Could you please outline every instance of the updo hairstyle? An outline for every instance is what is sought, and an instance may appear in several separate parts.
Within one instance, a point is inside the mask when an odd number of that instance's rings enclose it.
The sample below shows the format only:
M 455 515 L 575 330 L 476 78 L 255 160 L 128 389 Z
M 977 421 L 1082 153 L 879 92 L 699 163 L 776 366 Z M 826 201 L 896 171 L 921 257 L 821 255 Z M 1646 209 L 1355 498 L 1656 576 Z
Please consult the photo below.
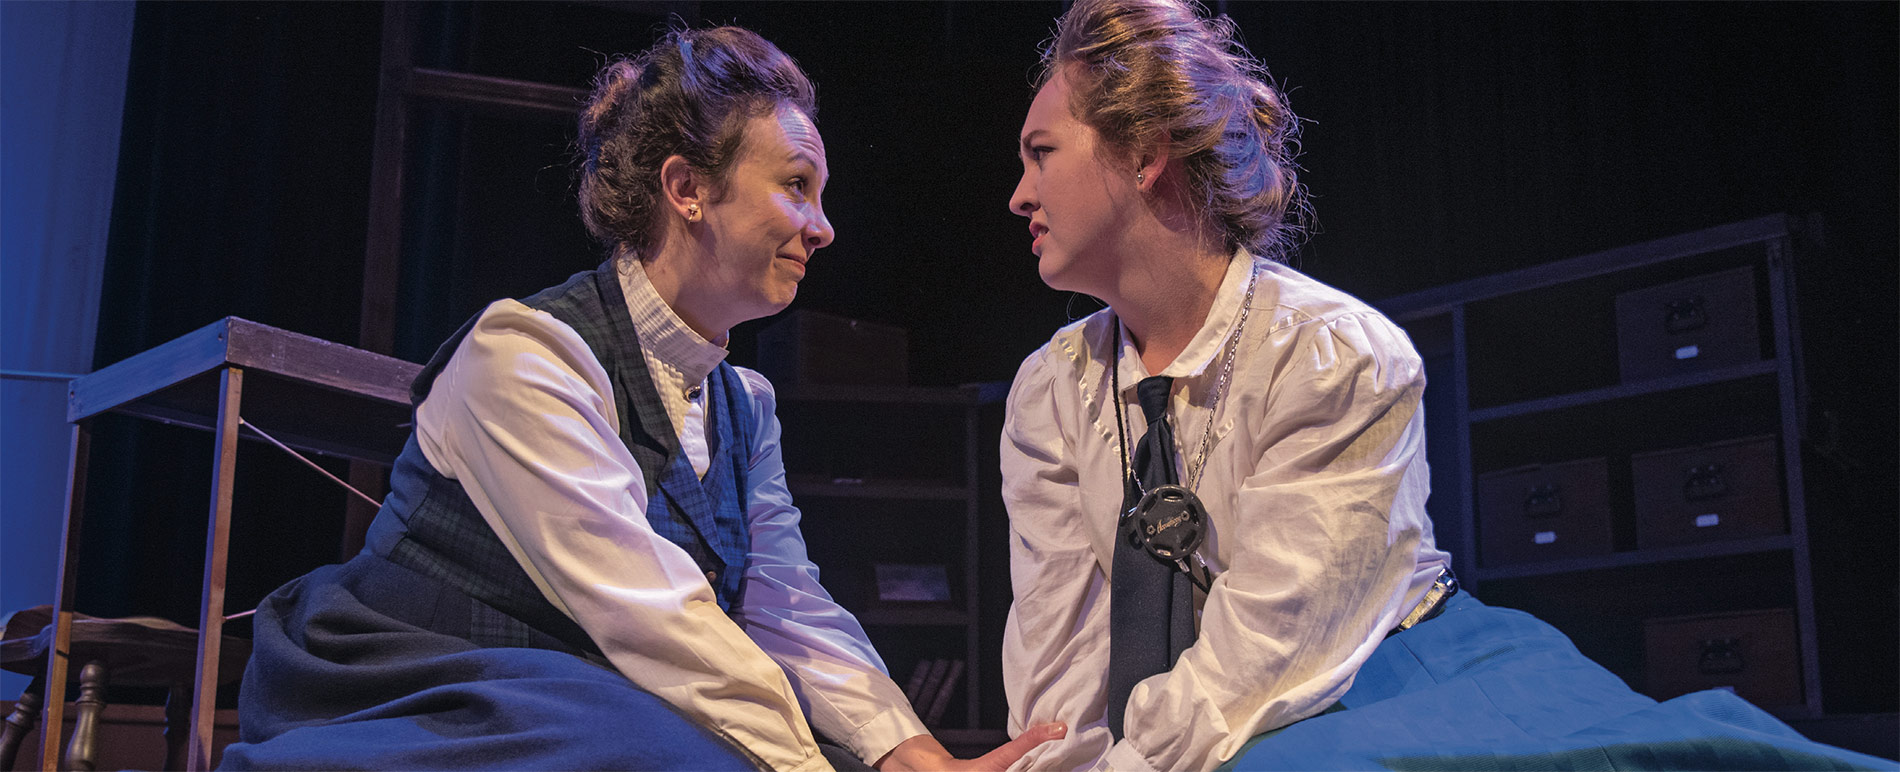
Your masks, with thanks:
M 699 30 L 675 29 L 638 57 L 613 59 L 597 74 L 589 103 L 580 114 L 577 148 L 580 161 L 579 202 L 584 226 L 617 258 L 648 258 L 664 229 L 665 208 L 659 173 L 663 162 L 672 155 L 681 155 L 692 168 L 712 179 L 715 201 L 740 148 L 746 123 L 787 103 L 816 120 L 815 88 L 795 62 L 775 45 L 749 30 L 730 26 Z
M 1245 247 L 1253 254 L 1283 261 L 1301 239 L 1310 210 L 1297 173 L 1299 119 L 1288 109 L 1284 95 L 1270 83 L 1267 72 L 1236 40 L 1236 27 L 1228 17 L 1205 18 L 1192 0 L 1077 0 L 1058 22 L 1054 39 L 1045 46 L 1035 86 L 1040 88 L 1061 71 L 1070 79 L 1072 113 L 1097 133 L 1108 150 L 1125 153 L 1157 138 L 1168 141 L 1172 158 L 1181 162 L 1196 206 L 1228 238 L 1227 248 Z

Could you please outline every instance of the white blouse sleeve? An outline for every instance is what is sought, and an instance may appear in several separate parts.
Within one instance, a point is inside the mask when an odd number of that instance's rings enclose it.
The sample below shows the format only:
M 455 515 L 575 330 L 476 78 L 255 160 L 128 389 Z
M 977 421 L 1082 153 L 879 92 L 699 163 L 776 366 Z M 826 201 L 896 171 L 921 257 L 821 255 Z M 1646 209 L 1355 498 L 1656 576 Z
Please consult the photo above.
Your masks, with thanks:
M 1067 769 L 1100 758 L 1109 748 L 1110 736 L 1099 720 L 1107 700 L 1103 665 L 1107 662 L 1108 608 L 1102 593 L 1106 580 L 1090 546 L 1081 514 L 1077 472 L 1055 398 L 1058 377 L 1046 348 L 1028 358 L 1017 375 L 1008 398 L 1000 448 L 1003 496 L 1009 505 L 1011 577 L 1014 596 L 1004 632 L 1002 658 L 1011 737 L 1034 724 L 1059 720 L 1071 727 L 1068 736 L 1033 748 L 1012 769 Z
M 619 422 L 635 418 L 615 415 L 610 378 L 576 332 L 547 314 L 506 299 L 487 308 L 434 383 L 430 397 L 418 408 L 418 441 L 433 468 L 461 484 L 481 513 L 551 602 L 581 625 L 621 674 L 697 720 L 731 737 L 777 769 L 827 769 L 782 670 L 718 606 L 711 588 L 688 554 L 653 531 L 644 516 L 648 497 L 640 469 L 618 436 Z
M 753 399 L 758 436 L 748 470 L 748 516 L 751 544 L 739 614 L 749 635 L 783 668 L 814 726 L 870 764 L 908 738 L 928 733 L 854 617 L 835 602 L 818 581 L 818 570 L 809 560 L 799 526 L 801 516 L 788 491 L 780 441 L 781 425 L 775 414 L 775 394 L 767 379 L 753 371 L 739 370 Z
M 1222 552 L 1232 561 L 1207 596 L 1199 638 L 1172 669 L 1136 685 L 1127 710 L 1127 743 L 1155 769 L 1208 770 L 1238 750 L 1253 735 L 1315 714 L 1345 694 L 1355 673 L 1405 611 L 1399 608 L 1413 576 L 1422 528 L 1410 519 L 1389 517 L 1396 508 L 1421 508 L 1427 490 L 1421 400 L 1424 383 L 1422 363 L 1401 331 L 1377 314 L 1363 313 L 1275 330 L 1265 348 L 1287 353 L 1249 374 L 1269 384 L 1258 404 L 1235 404 L 1244 411 L 1230 441 L 1252 443 L 1248 456 L 1259 459 L 1238 490 L 1237 526 L 1221 536 L 1233 543 Z

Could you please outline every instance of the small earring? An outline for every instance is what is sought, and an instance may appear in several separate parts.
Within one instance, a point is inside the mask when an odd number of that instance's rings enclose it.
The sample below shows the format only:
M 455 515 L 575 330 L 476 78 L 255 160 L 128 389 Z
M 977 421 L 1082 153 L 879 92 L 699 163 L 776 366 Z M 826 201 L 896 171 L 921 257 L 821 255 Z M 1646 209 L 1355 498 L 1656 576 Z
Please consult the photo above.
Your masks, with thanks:
M 690 204 L 687 208 L 687 220 L 690 222 L 698 222 L 702 213 L 698 204 Z
M 1145 180 L 1145 172 L 1138 171 L 1136 176 L 1138 185 L 1143 184 Z

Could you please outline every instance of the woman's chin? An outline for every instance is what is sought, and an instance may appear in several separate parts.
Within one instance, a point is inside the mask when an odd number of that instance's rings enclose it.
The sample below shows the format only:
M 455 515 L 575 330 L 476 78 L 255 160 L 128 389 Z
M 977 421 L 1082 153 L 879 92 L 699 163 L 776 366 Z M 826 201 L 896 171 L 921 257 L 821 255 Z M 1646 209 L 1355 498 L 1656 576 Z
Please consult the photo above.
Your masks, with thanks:
M 798 287 L 794 284 L 767 299 L 765 312 L 760 316 L 769 316 L 777 314 L 788 308 L 796 298 Z
M 1038 260 L 1038 273 L 1043 283 L 1053 289 L 1060 291 L 1065 291 L 1069 289 L 1067 281 L 1070 265 L 1067 261 L 1054 254 L 1046 252 Z
M 1092 295 L 1097 295 L 1092 290 L 1093 286 L 1078 268 L 1075 261 L 1052 255 L 1046 254 L 1038 263 L 1039 276 L 1046 285 L 1057 291 L 1074 292 Z

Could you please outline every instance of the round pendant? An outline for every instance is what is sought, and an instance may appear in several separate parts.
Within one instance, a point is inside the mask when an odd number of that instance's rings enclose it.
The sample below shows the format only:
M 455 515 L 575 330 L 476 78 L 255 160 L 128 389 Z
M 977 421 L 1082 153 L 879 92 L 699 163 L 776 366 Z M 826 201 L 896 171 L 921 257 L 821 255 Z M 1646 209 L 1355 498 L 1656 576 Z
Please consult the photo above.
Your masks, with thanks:
M 1131 529 L 1138 531 L 1140 540 L 1150 554 L 1165 561 L 1179 561 L 1193 554 L 1204 541 L 1207 514 L 1203 504 L 1191 490 L 1179 485 L 1162 485 L 1148 491 L 1129 514 Z

